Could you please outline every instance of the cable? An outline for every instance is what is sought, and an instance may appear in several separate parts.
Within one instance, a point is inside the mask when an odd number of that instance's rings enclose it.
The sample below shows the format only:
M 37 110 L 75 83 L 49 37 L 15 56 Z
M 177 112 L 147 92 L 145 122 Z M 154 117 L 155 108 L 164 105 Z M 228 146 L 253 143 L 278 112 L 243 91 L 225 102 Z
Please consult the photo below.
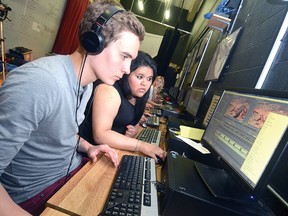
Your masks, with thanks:
M 127 200 L 125 200 L 119 203 L 117 203 L 113 205 L 108 208 L 102 210 L 97 216 L 102 216 L 104 212 L 105 212 L 121 204 L 126 203 L 128 202 L 128 198 Z
M 77 88 L 77 93 L 76 104 L 75 117 L 75 121 L 78 127 L 79 127 L 77 116 L 77 113 L 80 106 L 79 96 L 80 94 L 80 89 L 82 77 L 84 68 L 88 54 L 88 52 L 86 51 L 80 71 L 79 75 L 78 79 L 79 77 L 79 82 Z
M 83 73 L 84 69 L 84 68 L 88 54 L 88 52 L 86 52 L 81 66 L 80 71 L 78 78 L 79 82 L 78 83 L 77 89 L 76 102 L 75 117 L 75 121 L 78 128 L 79 128 L 79 125 L 77 117 L 77 113 L 80 106 L 79 95 L 80 97 L 80 87 Z M 65 182 L 67 181 L 69 176 L 70 170 L 74 156 L 80 143 L 80 137 L 79 135 L 75 146 L 74 147 L 68 167 L 66 175 L 66 179 Z

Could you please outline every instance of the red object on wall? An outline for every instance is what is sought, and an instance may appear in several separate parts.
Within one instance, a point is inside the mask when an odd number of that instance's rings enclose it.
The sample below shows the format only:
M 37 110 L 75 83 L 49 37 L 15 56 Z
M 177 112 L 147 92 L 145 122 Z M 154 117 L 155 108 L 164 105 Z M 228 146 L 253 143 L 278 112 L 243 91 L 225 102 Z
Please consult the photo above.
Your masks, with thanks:
M 54 44 L 52 51 L 53 53 L 60 54 L 70 54 L 74 52 L 77 48 L 79 44 L 78 35 L 78 26 L 86 9 L 90 2 L 89 0 L 68 0 L 66 4 L 65 10 L 62 19 Z

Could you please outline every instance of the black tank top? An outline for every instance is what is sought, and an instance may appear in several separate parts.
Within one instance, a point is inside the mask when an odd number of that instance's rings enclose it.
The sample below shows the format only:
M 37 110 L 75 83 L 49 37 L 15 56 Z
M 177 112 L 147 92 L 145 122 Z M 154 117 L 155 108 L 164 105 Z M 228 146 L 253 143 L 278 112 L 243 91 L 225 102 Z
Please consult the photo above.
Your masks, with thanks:
M 112 129 L 112 130 L 122 134 L 125 134 L 127 124 L 128 125 L 136 125 L 135 116 L 135 106 L 132 105 L 124 95 L 122 89 L 118 84 L 117 82 L 113 85 L 119 94 L 121 99 L 121 103 L 117 114 L 113 122 Z M 85 112 L 85 118 L 79 128 L 79 135 L 83 138 L 89 142 L 94 145 L 98 145 L 94 141 L 92 131 L 92 106 L 94 95 L 94 91 L 97 86 L 103 82 L 96 81 L 93 85 L 93 92 L 87 104 L 87 106 Z M 113 106 L 113 104 L 110 105 Z

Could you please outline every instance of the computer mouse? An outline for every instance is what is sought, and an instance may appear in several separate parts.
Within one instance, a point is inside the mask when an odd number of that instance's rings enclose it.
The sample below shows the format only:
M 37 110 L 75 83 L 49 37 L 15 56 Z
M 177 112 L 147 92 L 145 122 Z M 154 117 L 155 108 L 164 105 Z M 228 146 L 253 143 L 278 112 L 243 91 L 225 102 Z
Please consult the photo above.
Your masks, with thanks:
M 144 122 L 142 124 L 141 122 L 141 126 L 144 128 L 147 128 L 147 124 Z
M 178 135 L 179 133 L 180 135 L 180 129 L 172 127 L 168 129 L 170 130 L 169 131 L 173 133 Z
M 163 165 L 164 163 L 163 159 L 157 155 L 156 154 L 157 159 L 156 163 L 160 165 Z

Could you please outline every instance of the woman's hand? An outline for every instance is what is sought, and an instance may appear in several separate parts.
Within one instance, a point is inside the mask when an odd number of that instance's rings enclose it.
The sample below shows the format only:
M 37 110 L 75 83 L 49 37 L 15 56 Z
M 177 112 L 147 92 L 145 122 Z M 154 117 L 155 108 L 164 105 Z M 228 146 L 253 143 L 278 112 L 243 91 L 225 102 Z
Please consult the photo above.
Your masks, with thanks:
M 132 138 L 136 136 L 138 132 L 138 127 L 137 126 L 129 125 L 125 127 L 127 128 L 125 132 L 125 136 L 130 137 Z
M 154 107 L 152 104 L 148 103 L 146 103 L 145 108 L 145 109 L 149 111 L 150 109 Z
M 138 149 L 138 151 L 147 156 L 153 158 L 156 162 L 157 164 L 158 160 L 156 156 L 160 157 L 164 162 L 166 156 L 166 152 L 161 149 L 161 148 L 149 143 L 145 142 L 139 140 L 139 145 L 137 149 Z

